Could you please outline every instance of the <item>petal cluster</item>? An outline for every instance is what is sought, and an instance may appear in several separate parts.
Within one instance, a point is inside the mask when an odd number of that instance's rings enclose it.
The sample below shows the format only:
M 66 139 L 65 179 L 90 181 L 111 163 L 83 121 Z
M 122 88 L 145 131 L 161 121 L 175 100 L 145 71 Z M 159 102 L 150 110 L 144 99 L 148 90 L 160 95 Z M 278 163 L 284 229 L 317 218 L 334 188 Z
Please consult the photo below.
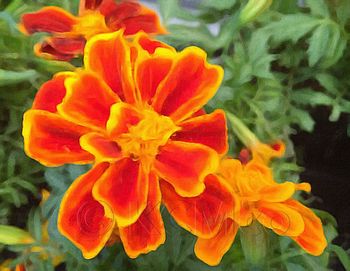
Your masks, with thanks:
M 20 29 L 27 34 L 32 34 L 38 32 L 46 32 L 52 34 L 42 42 L 35 45 L 34 51 L 39 56 L 51 59 L 62 60 L 68 60 L 82 54 L 86 41 L 96 34 L 113 32 L 123 28 L 125 35 L 132 35 L 142 31 L 149 34 L 162 34 L 167 33 L 161 24 L 159 18 L 155 12 L 136 1 L 130 0 L 124 0 L 120 1 L 112 0 L 80 0 L 79 16 L 75 16 L 60 8 L 52 6 L 43 8 L 37 12 L 24 14 L 21 20 Z
M 232 158 L 225 158 L 221 161 L 218 172 L 207 177 L 205 190 L 197 199 L 178 196 L 168 184 L 161 184 L 164 202 L 179 224 L 190 231 L 198 237 L 195 247 L 195 252 L 198 258 L 210 265 L 217 265 L 231 246 L 240 227 L 246 227 L 257 221 L 265 227 L 280 235 L 290 237 L 307 252 L 316 256 L 321 255 L 327 244 L 324 234 L 321 221 L 311 210 L 293 198 L 294 193 L 300 190 L 310 192 L 311 188 L 308 183 L 295 183 L 289 182 L 277 183 L 273 178 L 273 173 L 267 165 L 271 158 L 282 156 L 284 148 L 283 143 L 279 142 L 270 146 L 259 142 L 252 151 L 253 157 L 249 162 L 245 163 Z M 215 184 L 213 189 L 210 183 Z M 202 225 L 208 226 L 202 229 Z
M 67 163 L 84 164 L 94 164 L 92 169 L 74 181 L 62 200 L 58 221 L 59 231 L 81 249 L 86 258 L 93 258 L 108 241 L 119 235 L 126 252 L 132 258 L 155 249 L 165 241 L 165 232 L 160 212 L 163 190 L 170 189 L 180 197 L 203 197 L 203 189 L 213 189 L 214 193 L 209 195 L 208 201 L 215 203 L 218 196 L 215 191 L 218 184 L 217 177 L 209 175 L 217 170 L 220 156 L 227 152 L 227 132 L 225 115 L 221 109 L 206 115 L 202 108 L 218 89 L 224 73 L 219 66 L 207 64 L 205 52 L 195 47 L 189 47 L 180 52 L 160 42 L 149 39 L 145 34 L 139 33 L 133 39 L 125 40 L 122 30 L 112 33 L 95 35 L 86 43 L 84 55 L 84 68 L 73 72 L 60 73 L 41 87 L 36 96 L 32 108 L 24 114 L 23 132 L 26 154 L 47 166 L 59 166 Z M 228 202 L 226 208 L 232 205 L 231 195 L 225 192 Z

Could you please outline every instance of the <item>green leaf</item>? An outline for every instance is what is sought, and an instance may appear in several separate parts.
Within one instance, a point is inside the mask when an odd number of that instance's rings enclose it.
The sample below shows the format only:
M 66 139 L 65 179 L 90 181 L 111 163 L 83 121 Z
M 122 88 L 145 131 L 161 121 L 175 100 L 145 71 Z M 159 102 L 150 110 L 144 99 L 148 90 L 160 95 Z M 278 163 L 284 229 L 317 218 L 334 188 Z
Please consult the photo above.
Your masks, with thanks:
M 348 253 L 341 247 L 333 244 L 329 244 L 328 249 L 329 250 L 335 253 L 338 257 L 340 261 L 344 267 L 346 271 L 350 271 L 350 258 Z
M 300 126 L 303 130 L 310 132 L 312 132 L 314 128 L 315 122 L 312 118 L 310 114 L 306 111 L 295 108 L 292 108 L 291 111 L 291 115 L 294 120 L 294 122 Z
M 270 79 L 275 78 L 271 71 L 271 61 L 275 60 L 275 56 L 268 53 L 268 43 L 269 37 L 262 31 L 258 31 L 253 34 L 249 43 L 248 50 L 248 54 L 250 63 L 252 67 L 252 74 L 258 77 Z
M 288 262 L 285 263 L 285 264 L 287 271 L 305 271 L 305 269 L 302 265 Z
M 326 0 L 306 0 L 306 5 L 311 9 L 311 13 L 314 15 L 325 17 L 329 17 L 330 15 L 328 7 L 325 1 Z
M 328 91 L 333 94 L 337 95 L 339 91 L 339 82 L 337 78 L 330 74 L 324 73 L 320 73 L 315 76 L 315 77 L 320 84 Z
M 0 87 L 8 85 L 16 84 L 25 81 L 31 81 L 38 77 L 38 73 L 34 70 L 26 70 L 21 72 L 11 71 L 0 69 Z
M 302 14 L 292 14 L 290 15 L 283 15 L 279 21 L 273 22 L 267 25 L 264 29 L 267 35 L 271 35 L 274 41 L 279 42 L 291 40 L 295 43 L 302 37 L 308 33 L 320 23 L 320 20 L 314 17 L 308 15 Z
M 337 104 L 336 103 L 333 107 L 331 114 L 329 118 L 329 120 L 333 122 L 338 121 L 339 118 L 341 113 L 341 107 Z
M 213 0 L 203 0 L 201 4 L 203 7 L 213 9 L 220 10 L 226 10 L 231 8 L 236 4 L 237 0 L 219 0 L 221 1 Z
M 167 25 L 170 19 L 173 18 L 180 18 L 186 20 L 193 20 L 194 18 L 192 14 L 186 10 L 182 8 L 181 7 L 179 1 L 180 0 L 158 0 L 158 3 L 160 7 L 160 12 L 165 24 Z
M 330 36 L 327 50 L 321 65 L 323 68 L 327 68 L 333 65 L 338 62 L 339 59 L 343 56 L 347 41 L 342 29 L 340 29 L 339 25 L 334 24 L 330 24 Z
M 338 1 L 333 3 L 335 6 L 336 13 L 340 24 L 343 26 L 345 25 L 350 18 L 350 1 L 346 0 L 338 0 Z
M 309 47 L 307 52 L 309 56 L 309 64 L 311 67 L 315 65 L 326 53 L 329 49 L 330 35 L 331 30 L 329 25 L 327 24 L 321 24 L 321 25 L 316 28 L 316 29 L 313 33 L 309 41 Z
M 314 91 L 310 89 L 307 89 L 303 90 L 298 90 L 293 92 L 292 95 L 292 100 L 299 104 L 303 104 L 307 105 L 309 104 L 314 106 L 317 105 L 332 105 L 333 103 L 333 99 L 322 92 L 320 92 Z

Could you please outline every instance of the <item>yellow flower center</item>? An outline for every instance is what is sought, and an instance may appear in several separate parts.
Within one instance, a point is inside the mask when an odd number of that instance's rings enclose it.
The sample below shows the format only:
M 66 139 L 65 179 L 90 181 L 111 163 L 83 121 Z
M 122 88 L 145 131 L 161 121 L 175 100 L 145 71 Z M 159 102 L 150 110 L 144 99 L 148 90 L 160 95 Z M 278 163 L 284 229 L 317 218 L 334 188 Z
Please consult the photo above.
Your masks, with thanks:
M 73 30 L 76 33 L 83 36 L 88 40 L 89 39 L 96 34 L 109 32 L 109 28 L 107 26 L 105 21 L 105 17 L 100 13 L 95 11 L 90 12 L 86 13 L 78 18 L 78 23 L 74 25 Z
M 142 111 L 143 119 L 136 125 L 129 127 L 128 132 L 121 135 L 116 141 L 122 149 L 123 155 L 137 159 L 142 160 L 143 164 L 148 165 L 155 157 L 159 151 L 159 147 L 164 146 L 168 141 L 172 134 L 173 134 L 180 129 L 168 116 L 162 116 L 151 110 L 146 110 Z

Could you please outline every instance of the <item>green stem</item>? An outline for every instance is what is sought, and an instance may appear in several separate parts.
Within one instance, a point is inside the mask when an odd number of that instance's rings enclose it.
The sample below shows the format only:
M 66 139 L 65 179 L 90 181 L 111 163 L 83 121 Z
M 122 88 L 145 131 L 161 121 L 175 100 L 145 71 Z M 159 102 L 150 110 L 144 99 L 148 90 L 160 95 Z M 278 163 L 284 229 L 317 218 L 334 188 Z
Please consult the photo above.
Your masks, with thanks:
M 230 113 L 226 113 L 227 118 L 230 122 L 234 133 L 245 146 L 250 147 L 256 144 L 259 140 L 251 130 L 236 116 Z

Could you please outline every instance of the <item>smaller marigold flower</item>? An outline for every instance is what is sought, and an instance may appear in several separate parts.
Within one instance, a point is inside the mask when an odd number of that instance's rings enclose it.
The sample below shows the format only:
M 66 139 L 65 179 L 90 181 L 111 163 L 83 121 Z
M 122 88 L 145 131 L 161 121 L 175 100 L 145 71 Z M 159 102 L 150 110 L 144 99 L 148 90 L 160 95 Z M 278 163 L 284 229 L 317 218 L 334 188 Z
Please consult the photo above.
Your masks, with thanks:
M 160 210 L 162 195 L 159 181 L 165 182 L 180 195 L 186 197 L 195 197 L 202 193 L 207 183 L 213 181 L 207 175 L 217 170 L 220 155 L 225 154 L 228 149 L 226 119 L 222 109 L 206 115 L 202 108 L 217 90 L 223 77 L 223 70 L 218 66 L 207 63 L 205 52 L 196 47 L 189 47 L 180 52 L 165 44 L 150 39 L 143 33 L 137 34 L 132 41 L 124 39 L 122 31 L 100 34 L 90 39 L 85 46 L 84 69 L 57 74 L 53 79 L 45 83 L 37 93 L 32 108 L 24 114 L 23 133 L 26 153 L 44 165 L 57 166 L 68 163 L 83 164 L 94 164 L 93 168 L 75 180 L 62 199 L 58 220 L 58 230 L 78 247 L 86 258 L 92 258 L 118 235 L 129 257 L 134 258 L 141 254 L 154 250 L 165 241 L 165 232 Z M 230 193 L 225 193 L 226 198 L 231 198 Z
M 36 44 L 33 51 L 39 56 L 50 59 L 62 60 L 67 61 L 82 54 L 86 41 L 96 34 L 112 32 L 123 29 L 126 36 L 133 35 L 140 31 L 150 34 L 163 34 L 167 32 L 161 24 L 158 16 L 156 12 L 133 0 L 124 0 L 120 1 L 114 0 L 80 0 L 79 16 L 75 16 L 60 8 L 52 6 L 43 8 L 37 12 L 24 14 L 21 19 L 20 30 L 24 33 L 29 35 L 38 32 L 43 32 L 52 33 L 51 37 L 46 38 L 43 42 Z
M 217 265 L 233 243 L 239 227 L 248 227 L 255 221 L 270 229 L 279 235 L 290 237 L 307 252 L 316 256 L 321 254 L 327 245 L 322 226 L 321 220 L 308 208 L 293 198 L 294 192 L 301 190 L 309 193 L 312 187 L 307 183 L 298 184 L 290 182 L 278 183 L 274 181 L 271 169 L 260 161 L 254 159 L 243 165 L 238 159 L 226 158 L 221 162 L 218 173 L 208 176 L 206 180 L 206 190 L 196 198 L 187 198 L 179 196 L 168 184 L 161 184 L 163 200 L 172 215 L 179 224 L 196 235 L 198 239 L 195 245 L 195 252 L 198 258 L 210 265 Z M 206 227 L 202 227 L 204 219 Z

